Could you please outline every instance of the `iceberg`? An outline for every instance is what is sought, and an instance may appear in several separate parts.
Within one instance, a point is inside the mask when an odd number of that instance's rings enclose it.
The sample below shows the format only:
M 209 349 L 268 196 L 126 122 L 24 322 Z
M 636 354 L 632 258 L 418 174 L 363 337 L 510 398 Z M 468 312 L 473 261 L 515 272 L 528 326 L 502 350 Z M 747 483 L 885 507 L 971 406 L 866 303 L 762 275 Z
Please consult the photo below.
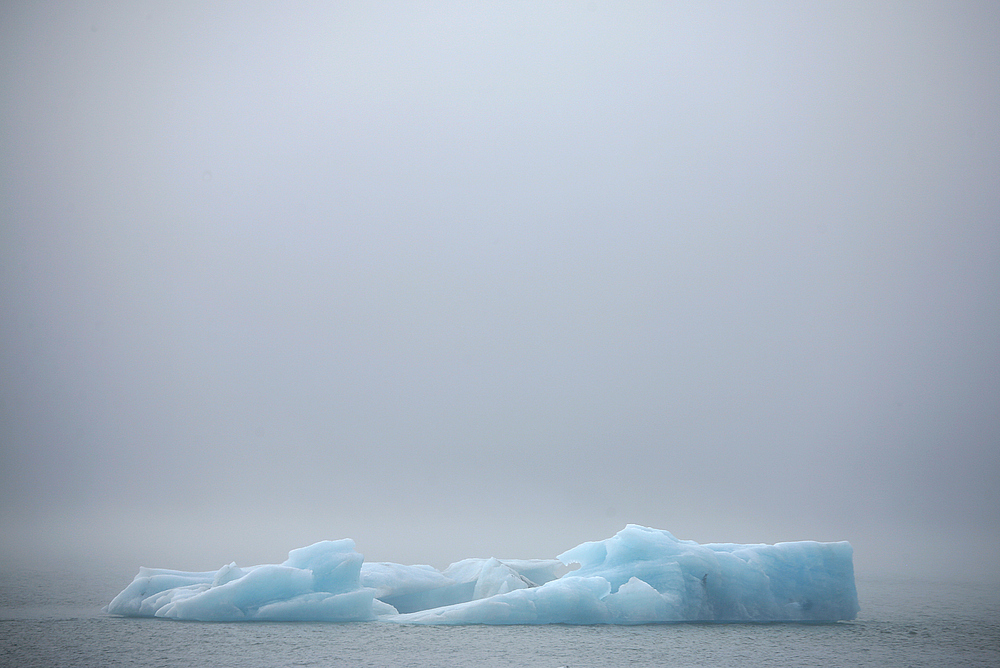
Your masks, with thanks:
M 279 565 L 265 565 L 241 568 L 234 563 L 224 566 L 217 571 L 195 572 L 142 568 L 129 586 L 113 599 L 105 610 L 111 614 L 136 617 L 158 617 L 181 620 L 216 621 L 372 621 L 378 613 L 396 612 L 375 600 L 375 589 L 361 586 L 360 571 L 363 559 L 350 538 L 336 541 L 325 541 L 291 551 L 287 560 Z
M 454 563 L 441 572 L 429 566 L 406 566 L 390 563 L 363 564 L 361 572 L 362 585 L 376 588 L 376 599 L 392 606 L 401 614 L 444 607 L 503 594 L 514 590 L 536 587 L 551 581 L 568 570 L 564 563 L 556 559 L 513 560 L 492 558 L 484 559 L 473 558 Z
M 637 624 L 683 622 L 830 622 L 855 619 L 859 609 L 853 571 L 853 550 L 848 542 L 823 543 L 811 541 L 765 544 L 704 544 L 678 539 L 668 532 L 630 524 L 610 539 L 583 543 L 551 559 L 466 559 L 441 570 L 425 565 L 407 565 L 385 562 L 365 563 L 351 539 L 325 541 L 291 551 L 283 564 L 241 568 L 232 562 L 216 571 L 194 572 L 141 568 L 132 582 L 105 609 L 113 615 L 205 621 L 380 621 L 407 624 Z

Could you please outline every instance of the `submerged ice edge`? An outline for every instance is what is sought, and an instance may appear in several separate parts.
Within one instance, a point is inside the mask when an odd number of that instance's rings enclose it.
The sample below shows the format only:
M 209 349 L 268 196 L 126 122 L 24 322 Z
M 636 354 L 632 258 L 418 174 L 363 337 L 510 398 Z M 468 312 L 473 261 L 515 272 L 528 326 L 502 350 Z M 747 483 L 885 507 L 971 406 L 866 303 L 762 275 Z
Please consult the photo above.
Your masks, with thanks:
M 676 539 L 670 532 L 630 524 L 611 538 L 581 544 L 549 560 L 466 559 L 441 570 L 422 565 L 410 566 L 385 562 L 365 563 L 351 539 L 325 541 L 291 551 L 284 563 L 241 568 L 233 562 L 216 571 L 195 572 L 142 568 L 131 584 L 106 607 L 108 614 L 202 621 L 382 621 L 412 624 L 636 624 L 696 621 L 753 622 L 795 621 L 828 622 L 854 619 L 859 609 L 853 571 L 853 551 L 849 543 L 790 542 L 772 545 L 703 544 Z

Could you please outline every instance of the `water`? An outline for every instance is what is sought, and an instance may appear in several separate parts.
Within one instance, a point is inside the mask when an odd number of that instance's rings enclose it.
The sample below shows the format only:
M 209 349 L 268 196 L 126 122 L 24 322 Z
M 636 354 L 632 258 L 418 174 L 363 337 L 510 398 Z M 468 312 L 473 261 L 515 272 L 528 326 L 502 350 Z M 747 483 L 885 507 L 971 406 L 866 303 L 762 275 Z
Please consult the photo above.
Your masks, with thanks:
M 618 627 L 609 626 L 413 627 L 382 623 L 329 624 L 315 623 L 205 623 L 109 617 L 99 609 L 132 579 L 118 571 L 93 569 L 84 577 L 65 570 L 3 569 L 0 573 L 0 666 L 237 666 L 245 668 L 272 666 L 529 666 L 533 667 L 704 666 L 984 666 L 1000 667 L 1000 587 L 996 584 L 926 582 L 896 578 L 858 578 L 862 612 L 856 622 L 830 624 L 689 624 Z

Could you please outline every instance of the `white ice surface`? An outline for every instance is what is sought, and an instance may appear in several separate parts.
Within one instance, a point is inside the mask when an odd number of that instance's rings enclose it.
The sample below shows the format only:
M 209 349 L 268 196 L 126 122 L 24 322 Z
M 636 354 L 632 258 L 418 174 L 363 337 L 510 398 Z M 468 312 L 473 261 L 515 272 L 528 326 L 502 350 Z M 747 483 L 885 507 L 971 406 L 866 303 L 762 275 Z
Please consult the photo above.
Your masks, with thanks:
M 853 550 L 848 543 L 795 542 L 772 545 L 699 544 L 674 538 L 669 532 L 630 525 L 610 539 L 582 544 L 550 560 L 465 559 L 441 571 L 428 566 L 364 562 L 351 540 L 325 541 L 292 551 L 285 563 L 241 568 L 234 563 L 211 572 L 188 572 L 142 568 L 132 583 L 107 606 L 110 614 L 210 621 L 278 620 L 287 621 L 361 621 L 379 619 L 400 623 L 429 624 L 631 624 L 690 621 L 762 622 L 767 621 L 833 621 L 854 619 L 858 610 L 853 570 Z M 566 572 L 573 563 L 580 568 Z
M 363 560 L 350 538 L 336 541 L 325 541 L 291 551 L 284 564 L 255 566 L 243 569 L 232 563 L 214 572 L 193 573 L 167 570 L 142 568 L 131 584 L 110 603 L 107 609 L 109 613 L 130 616 L 150 616 L 199 621 L 308 621 L 363 621 L 375 619 L 377 612 L 392 612 L 374 604 L 375 589 L 360 586 L 360 571 Z

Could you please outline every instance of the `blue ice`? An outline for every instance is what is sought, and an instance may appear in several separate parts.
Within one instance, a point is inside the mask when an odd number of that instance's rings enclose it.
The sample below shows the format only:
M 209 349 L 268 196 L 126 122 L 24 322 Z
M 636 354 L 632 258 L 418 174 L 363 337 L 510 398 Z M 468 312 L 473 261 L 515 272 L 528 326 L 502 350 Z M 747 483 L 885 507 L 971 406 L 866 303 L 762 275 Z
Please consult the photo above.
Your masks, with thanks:
M 548 560 L 465 559 L 440 571 L 430 566 L 364 562 L 351 540 L 325 541 L 290 552 L 284 563 L 240 568 L 234 562 L 216 571 L 192 572 L 142 568 L 130 585 L 109 604 L 106 611 L 116 615 L 209 621 L 381 621 L 415 624 L 634 624 L 695 621 L 750 622 L 793 621 L 825 622 L 854 619 L 859 609 L 853 571 L 853 552 L 849 543 L 792 542 L 773 544 L 702 544 L 678 539 L 666 531 L 630 525 L 609 539 L 584 543 Z

